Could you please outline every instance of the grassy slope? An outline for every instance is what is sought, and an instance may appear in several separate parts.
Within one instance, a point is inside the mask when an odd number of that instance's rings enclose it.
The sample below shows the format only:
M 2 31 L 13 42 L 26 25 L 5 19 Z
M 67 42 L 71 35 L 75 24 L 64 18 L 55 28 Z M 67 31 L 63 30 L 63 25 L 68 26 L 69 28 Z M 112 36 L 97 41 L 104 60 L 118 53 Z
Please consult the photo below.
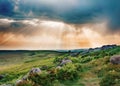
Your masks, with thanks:
M 7 78 L 4 79 L 0 81 L 0 84 L 9 83 L 15 83 L 16 80 L 21 78 L 23 76 L 33 67 L 39 67 L 43 65 L 54 65 L 53 62 L 54 58 L 52 58 L 50 57 L 64 56 L 64 54 L 60 54 L 55 52 L 39 52 L 35 53 L 31 52 L 32 53 L 26 52 L 24 53 L 20 53 L 4 54 L 4 53 L 0 55 L 0 74 L 5 74 Z M 94 52 L 90 53 L 85 57 L 80 59 L 84 59 L 88 56 L 94 57 L 92 60 L 83 63 L 79 63 L 82 64 L 83 70 L 84 71 L 80 72 L 81 78 L 77 81 L 73 82 L 67 81 L 62 83 L 58 83 L 54 86 L 99 86 L 99 82 L 101 79 L 101 77 L 98 77 L 98 72 L 104 68 L 106 64 L 106 66 L 110 65 L 109 60 L 109 59 L 111 55 L 105 55 L 102 54 L 104 54 L 103 51 L 98 51 L 100 52 Z M 105 52 L 109 53 L 120 54 L 120 47 L 118 47 L 114 49 L 105 50 Z M 99 58 L 97 57 L 98 58 L 94 58 L 97 56 L 99 55 Z M 81 57 L 81 55 L 77 56 L 80 57 Z M 103 55 L 102 57 L 100 55 Z M 116 52 L 118 53 L 113 53 Z
M 6 78 L 1 81 L 0 80 L 0 84 L 7 83 L 15 83 L 13 82 L 17 81 L 15 80 L 20 78 L 24 75 L 32 68 L 35 67 L 40 67 L 42 65 L 53 65 L 53 59 L 55 59 L 50 57 L 58 56 L 61 54 L 54 52 L 51 54 L 51 52 L 44 52 L 36 53 L 36 54 L 32 52 L 32 55 L 31 52 L 23 53 L 18 53 L 20 52 L 16 53 L 13 53 L 5 54 L 7 53 L 2 53 L 0 56 L 1 59 L 0 60 L 1 61 L 0 64 L 0 74 L 5 74 L 6 76 Z

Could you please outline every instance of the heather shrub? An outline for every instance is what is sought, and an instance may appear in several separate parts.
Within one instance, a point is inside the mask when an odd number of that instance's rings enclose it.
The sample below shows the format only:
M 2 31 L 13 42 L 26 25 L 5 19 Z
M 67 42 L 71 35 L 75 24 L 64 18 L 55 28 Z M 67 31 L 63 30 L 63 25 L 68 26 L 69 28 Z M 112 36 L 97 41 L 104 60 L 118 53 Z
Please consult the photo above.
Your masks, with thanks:
M 71 57 L 70 60 L 74 63 L 79 63 L 80 62 L 79 58 L 73 57 Z
M 120 84 L 120 65 L 106 64 L 108 65 L 104 65 L 102 69 L 99 73 L 98 75 L 101 75 L 102 78 L 100 82 L 100 86 L 119 86 Z
M 93 57 L 89 56 L 86 57 L 82 58 L 81 57 L 80 63 L 86 63 L 91 61 L 92 59 L 93 61 Z
M 102 79 L 100 82 L 100 86 L 119 86 L 120 84 L 120 73 L 115 71 L 114 69 L 113 71 L 109 71 Z
M 60 63 L 64 58 L 65 57 L 55 57 L 54 61 L 52 62 L 56 63 Z
M 37 84 L 38 85 L 47 86 L 51 86 L 52 83 L 49 77 L 49 76 L 48 72 L 44 71 L 42 71 L 41 74 L 37 74 L 29 75 L 28 79 L 32 82 L 35 84 L 33 85 Z
M 70 63 L 66 64 L 68 65 L 64 65 L 61 69 L 60 68 L 57 74 L 58 81 L 59 80 L 61 81 L 66 80 L 74 80 L 78 78 L 79 76 L 78 72 L 74 64 Z

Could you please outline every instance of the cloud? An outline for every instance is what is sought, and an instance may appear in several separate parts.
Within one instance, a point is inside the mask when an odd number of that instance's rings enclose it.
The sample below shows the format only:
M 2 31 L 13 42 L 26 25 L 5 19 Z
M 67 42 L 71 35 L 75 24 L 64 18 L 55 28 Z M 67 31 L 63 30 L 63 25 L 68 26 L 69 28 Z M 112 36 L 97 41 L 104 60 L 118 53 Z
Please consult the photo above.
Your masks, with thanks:
M 108 32 L 108 28 L 106 26 L 106 22 L 101 23 L 97 23 L 91 24 L 91 23 L 75 25 L 77 24 L 70 24 L 62 22 L 46 20 L 35 19 L 23 20 L 18 20 L 4 19 L 0 19 L 0 49 L 71 49 L 82 48 L 95 47 L 100 46 L 106 44 L 120 44 L 119 37 L 120 39 L 120 32 L 117 32 L 113 34 L 109 33 L 106 32 Z
M 3 15 L 8 16 L 12 16 L 14 6 L 11 4 L 10 0 L 0 0 L 0 14 Z
M 120 22 L 119 18 L 120 12 L 120 4 L 119 6 L 120 1 L 118 0 L 111 0 L 107 1 L 101 0 L 33 0 L 0 0 L 0 48 L 8 46 L 6 47 L 12 48 L 15 44 L 15 47 L 24 48 L 28 49 L 32 46 L 37 47 L 35 48 L 40 47 L 40 49 L 46 49 L 50 49 L 54 47 L 54 45 L 56 49 L 61 48 L 67 49 L 70 48 L 92 47 L 99 46 L 105 44 L 114 44 L 112 43 L 120 44 L 119 40 L 120 36 Z
M 0 15 L 6 17 L 11 17 L 15 19 L 30 18 L 46 18 L 48 19 L 62 21 L 68 23 L 80 24 L 87 23 L 91 23 L 100 22 L 104 20 L 105 18 L 108 22 L 108 27 L 112 30 L 118 30 L 120 26 L 120 22 L 119 18 L 120 12 L 120 4 L 119 6 L 120 1 L 118 0 L 111 0 L 107 1 L 99 0 L 64 0 L 33 0 L 35 1 L 27 0 L 0 0 Z

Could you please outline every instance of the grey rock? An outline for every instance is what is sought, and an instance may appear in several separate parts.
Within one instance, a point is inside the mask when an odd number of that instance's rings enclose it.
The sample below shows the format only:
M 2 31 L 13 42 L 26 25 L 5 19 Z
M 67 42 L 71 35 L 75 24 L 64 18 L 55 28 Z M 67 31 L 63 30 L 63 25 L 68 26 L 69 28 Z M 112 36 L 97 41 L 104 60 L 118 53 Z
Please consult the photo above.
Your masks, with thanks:
M 24 80 L 17 80 L 15 86 L 17 86 L 24 82 Z
M 27 82 L 28 76 L 29 75 L 25 75 L 22 79 L 22 80 L 26 80 Z
M 37 74 L 41 73 L 41 72 L 40 68 L 32 68 L 29 73 L 30 74 Z
M 55 67 L 58 69 L 59 69 L 63 68 L 60 66 Z
M 62 63 L 61 61 L 60 66 L 66 65 L 68 63 L 72 63 L 72 61 L 70 60 L 62 60 Z
M 110 62 L 113 64 L 120 64 L 120 55 L 115 55 L 117 56 L 113 56 L 110 58 Z

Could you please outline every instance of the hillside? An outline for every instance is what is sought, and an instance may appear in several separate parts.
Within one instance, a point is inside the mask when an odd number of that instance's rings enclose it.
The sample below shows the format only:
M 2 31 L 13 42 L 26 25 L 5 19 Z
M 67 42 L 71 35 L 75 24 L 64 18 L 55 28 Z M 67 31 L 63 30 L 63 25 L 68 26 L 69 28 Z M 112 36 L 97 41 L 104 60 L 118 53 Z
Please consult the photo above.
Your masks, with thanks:
M 120 76 L 119 78 L 120 72 L 120 65 L 110 63 L 110 60 L 111 56 L 118 55 L 120 55 L 120 46 L 112 45 L 108 45 L 104 46 L 96 48 L 84 49 L 73 50 L 69 50 L 61 51 L 63 50 L 55 51 L 0 51 L 0 86 L 8 86 L 6 85 L 14 86 L 12 85 L 21 86 L 120 86 Z M 39 70 L 40 73 L 36 72 L 33 72 L 34 70 L 35 69 Z M 26 76 L 25 81 L 21 81 L 25 78 Z M 30 71 L 30 69 L 32 71 L 32 75 Z

